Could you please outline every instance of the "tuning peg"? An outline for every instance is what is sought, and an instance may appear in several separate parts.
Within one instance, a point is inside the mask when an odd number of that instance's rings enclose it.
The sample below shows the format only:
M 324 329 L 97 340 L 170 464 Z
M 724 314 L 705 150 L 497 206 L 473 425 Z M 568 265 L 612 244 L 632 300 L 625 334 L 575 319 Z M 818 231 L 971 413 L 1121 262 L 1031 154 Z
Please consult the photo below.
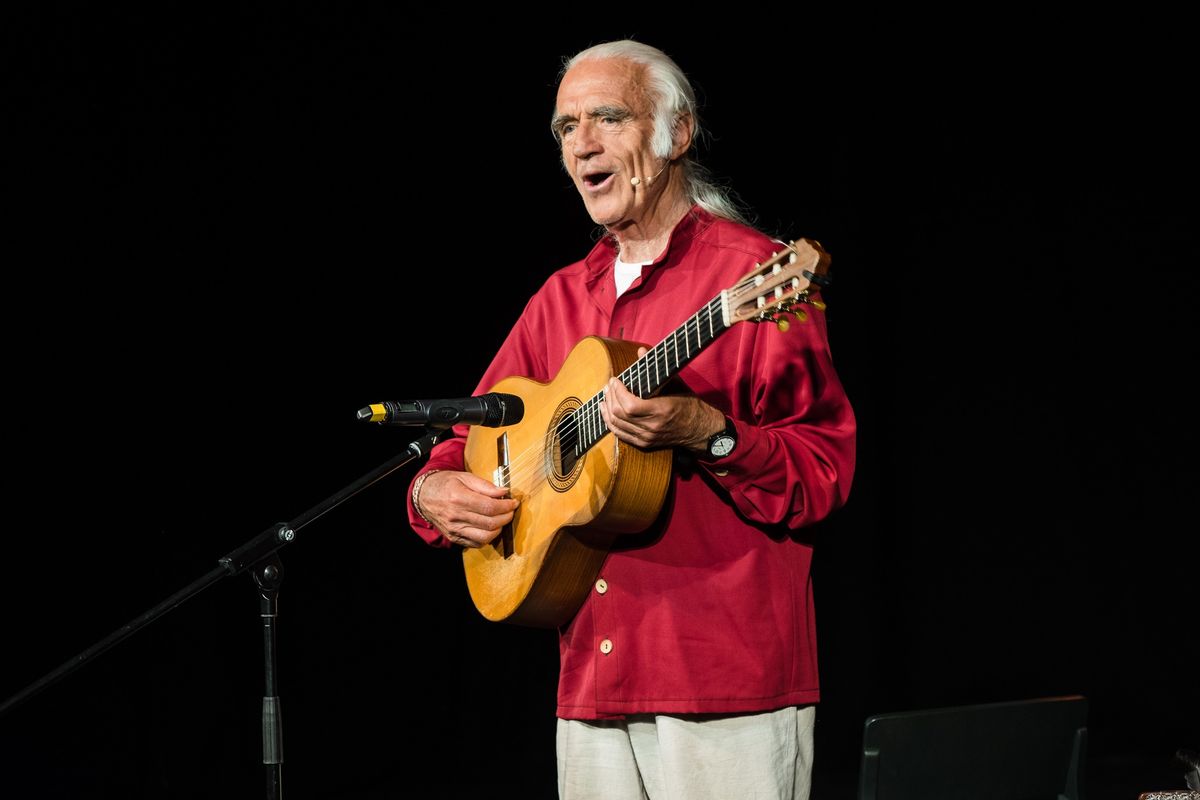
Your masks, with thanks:
M 794 309 L 792 312 L 795 316 L 797 320 L 802 323 L 806 322 L 808 317 L 807 313 L 802 309 Z
M 788 320 L 782 316 L 775 320 L 778 330 L 785 333 L 789 330 L 790 324 Z
M 806 298 L 805 302 L 820 311 L 826 311 L 826 305 L 823 301 L 815 299 L 810 299 Z

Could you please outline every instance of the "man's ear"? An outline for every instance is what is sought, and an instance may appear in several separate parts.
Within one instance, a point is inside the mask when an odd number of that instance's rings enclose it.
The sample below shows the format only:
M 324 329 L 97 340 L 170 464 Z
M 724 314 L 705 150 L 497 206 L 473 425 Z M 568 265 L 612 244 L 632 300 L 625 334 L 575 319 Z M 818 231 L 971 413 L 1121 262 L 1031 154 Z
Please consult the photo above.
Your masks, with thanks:
M 695 127 L 695 121 L 692 114 L 684 112 L 675 117 L 672 128 L 672 148 L 670 157 L 672 161 L 686 154 L 690 149 L 693 139 Z

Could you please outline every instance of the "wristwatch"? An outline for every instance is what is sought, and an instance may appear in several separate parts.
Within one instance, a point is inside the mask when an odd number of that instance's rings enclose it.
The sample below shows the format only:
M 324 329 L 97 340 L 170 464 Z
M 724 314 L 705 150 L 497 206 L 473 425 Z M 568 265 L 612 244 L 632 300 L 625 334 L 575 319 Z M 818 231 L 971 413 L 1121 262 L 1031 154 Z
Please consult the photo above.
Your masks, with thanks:
M 708 438 L 707 448 L 708 458 L 714 460 L 726 457 L 735 449 L 738 441 L 736 429 L 731 418 L 725 416 L 725 428 Z

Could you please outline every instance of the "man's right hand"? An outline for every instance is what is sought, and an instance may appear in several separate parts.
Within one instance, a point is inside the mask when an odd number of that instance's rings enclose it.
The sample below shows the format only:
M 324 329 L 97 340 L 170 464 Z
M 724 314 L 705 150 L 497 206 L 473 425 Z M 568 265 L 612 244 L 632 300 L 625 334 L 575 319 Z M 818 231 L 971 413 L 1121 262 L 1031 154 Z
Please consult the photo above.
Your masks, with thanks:
M 419 510 L 450 543 L 467 547 L 478 548 L 492 541 L 506 524 L 512 521 L 518 501 L 507 497 L 508 491 L 470 473 L 445 470 L 428 475 L 420 489 Z

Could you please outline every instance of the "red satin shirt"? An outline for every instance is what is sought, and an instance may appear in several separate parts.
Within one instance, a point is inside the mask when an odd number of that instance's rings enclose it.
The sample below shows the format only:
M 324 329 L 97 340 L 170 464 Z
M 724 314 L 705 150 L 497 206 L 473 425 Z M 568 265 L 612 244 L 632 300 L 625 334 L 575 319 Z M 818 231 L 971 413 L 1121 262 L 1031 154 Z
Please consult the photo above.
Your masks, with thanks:
M 831 360 L 823 314 L 811 310 L 806 324 L 793 323 L 785 334 L 771 324 L 735 324 L 678 373 L 693 392 L 734 419 L 740 440 L 732 455 L 708 466 L 682 454 L 676 456 L 668 497 L 657 520 L 646 533 L 620 537 L 601 570 L 603 591 L 595 586 L 576 615 L 560 632 L 559 717 L 575 719 L 611 718 L 634 713 L 727 713 L 761 711 L 818 701 L 817 649 L 810 569 L 813 545 L 802 530 L 845 503 L 854 469 L 855 419 Z M 548 383 L 580 338 L 594 334 L 655 345 L 713 298 L 782 246 L 764 235 L 696 208 L 677 225 L 665 250 L 618 300 L 614 282 L 615 243 L 605 237 L 585 259 L 556 272 L 533 296 L 479 384 L 477 393 L 486 393 L 502 378 L 517 374 Z M 437 445 L 424 469 L 462 469 L 462 438 Z M 409 517 L 415 531 L 432 544 L 448 543 L 412 510 L 410 493 Z

